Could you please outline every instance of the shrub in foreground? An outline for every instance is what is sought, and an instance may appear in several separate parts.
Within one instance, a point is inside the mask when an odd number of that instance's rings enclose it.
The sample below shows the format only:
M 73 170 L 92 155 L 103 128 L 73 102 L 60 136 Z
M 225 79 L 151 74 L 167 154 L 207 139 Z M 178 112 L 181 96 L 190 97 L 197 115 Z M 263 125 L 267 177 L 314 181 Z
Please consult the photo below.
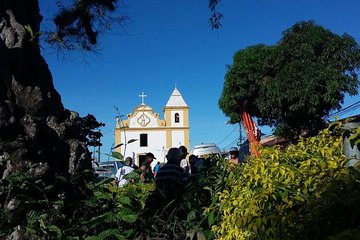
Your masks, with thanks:
M 315 137 L 300 140 L 297 145 L 294 145 L 282 152 L 278 147 L 261 149 L 260 157 L 251 159 L 245 164 L 239 166 L 230 172 L 226 180 L 226 188 L 219 195 L 219 209 L 221 213 L 221 220 L 211 228 L 219 239 L 322 239 L 326 238 L 337 239 L 359 239 L 360 235 L 359 227 L 360 223 L 360 173 L 358 168 L 352 167 L 348 168 L 344 166 L 348 159 L 343 154 L 342 123 L 334 123 L 328 128 L 322 131 Z

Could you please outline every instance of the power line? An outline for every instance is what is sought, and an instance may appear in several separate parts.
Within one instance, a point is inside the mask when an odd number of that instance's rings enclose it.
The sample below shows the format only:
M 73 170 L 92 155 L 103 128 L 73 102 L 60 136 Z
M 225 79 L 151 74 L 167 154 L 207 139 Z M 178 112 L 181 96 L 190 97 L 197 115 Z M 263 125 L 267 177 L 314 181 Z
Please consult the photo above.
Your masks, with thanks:
M 229 147 L 234 145 L 239 139 L 237 136 L 231 143 L 224 147 L 224 149 L 230 148 Z
M 358 101 L 354 103 L 349 106 L 344 108 L 341 110 L 339 111 L 347 110 L 347 109 L 352 107 L 360 103 L 360 101 Z
M 360 101 L 358 101 L 351 105 L 342 109 L 339 111 L 333 114 L 332 115 L 338 114 L 336 115 L 342 115 L 349 112 L 354 109 L 358 108 L 359 106 Z
M 360 101 L 358 101 L 354 103 L 334 113 L 333 113 L 326 118 L 327 119 L 333 118 L 333 117 L 337 116 L 341 116 L 345 114 L 355 110 L 359 108 L 360 106 Z
M 237 129 L 237 125 L 235 125 L 235 126 L 231 132 L 222 140 L 215 145 L 219 145 L 223 142 Z

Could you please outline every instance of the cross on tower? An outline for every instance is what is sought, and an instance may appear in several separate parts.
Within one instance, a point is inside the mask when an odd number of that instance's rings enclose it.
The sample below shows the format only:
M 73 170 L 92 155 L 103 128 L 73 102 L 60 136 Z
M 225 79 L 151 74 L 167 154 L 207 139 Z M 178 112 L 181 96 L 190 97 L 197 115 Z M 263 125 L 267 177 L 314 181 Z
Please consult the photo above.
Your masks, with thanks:
M 143 93 L 145 92 L 142 92 L 141 95 L 138 96 L 142 98 L 142 102 L 141 105 L 145 105 L 144 102 L 144 98 L 148 96 Z

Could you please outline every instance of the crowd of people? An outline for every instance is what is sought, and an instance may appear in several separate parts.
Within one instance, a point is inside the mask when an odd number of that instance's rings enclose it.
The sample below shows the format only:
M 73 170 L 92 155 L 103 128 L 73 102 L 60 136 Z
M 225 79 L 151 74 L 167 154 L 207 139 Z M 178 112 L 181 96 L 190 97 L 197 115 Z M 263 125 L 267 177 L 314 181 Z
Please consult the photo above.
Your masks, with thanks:
M 124 162 L 124 166 L 119 169 L 116 174 L 114 183 L 118 186 L 121 187 L 130 182 L 136 181 L 133 178 L 125 177 L 136 169 L 140 169 L 138 171 L 140 175 L 140 181 L 146 183 L 155 182 L 156 188 L 164 193 L 165 195 L 178 194 L 182 192 L 192 176 L 196 176 L 202 168 L 208 168 L 211 161 L 205 159 L 191 154 L 187 159 L 189 152 L 185 146 L 181 146 L 178 148 L 170 148 L 166 156 L 167 162 L 163 165 L 158 161 L 152 169 L 151 164 L 156 158 L 153 153 L 150 152 L 145 155 L 145 159 L 139 168 L 136 166 L 131 157 L 127 157 Z M 236 147 L 232 147 L 229 152 L 230 156 L 228 161 L 232 164 L 236 164 L 240 162 L 238 157 L 239 151 Z
M 125 159 L 124 166 L 119 169 L 115 177 L 116 183 L 120 188 L 129 182 L 137 181 L 128 175 L 136 170 L 140 175 L 139 181 L 146 183 L 155 183 L 155 190 L 147 197 L 144 209 L 142 213 L 142 220 L 152 222 L 155 215 L 160 219 L 167 219 L 181 203 L 181 199 L 192 182 L 202 178 L 206 171 L 216 160 L 214 161 L 210 158 L 206 159 L 200 156 L 190 155 L 188 158 L 189 152 L 185 146 L 181 146 L 178 148 L 173 148 L 169 149 L 166 156 L 167 162 L 163 165 L 158 161 L 152 169 L 151 165 L 156 158 L 152 153 L 147 153 L 144 161 L 138 169 L 134 164 L 132 158 L 128 157 Z M 231 165 L 239 163 L 238 154 L 239 152 L 237 148 L 231 148 L 229 161 Z M 179 209 L 177 211 L 177 216 L 186 219 L 187 213 Z
M 177 148 L 171 148 L 166 156 L 168 162 L 162 166 L 159 161 L 155 164 L 154 168 L 151 167 L 152 162 L 157 158 L 150 152 L 145 155 L 145 159 L 140 168 L 135 165 L 131 157 L 127 157 L 124 161 L 124 167 L 119 168 L 115 176 L 115 183 L 120 187 L 124 186 L 128 182 L 133 180 L 124 177 L 136 169 L 140 169 L 140 181 L 147 183 L 152 182 L 155 178 L 155 183 L 158 185 L 164 185 L 163 180 L 165 183 L 168 179 L 173 185 L 176 182 L 184 182 L 183 178 L 186 178 L 190 176 L 191 170 L 189 161 L 186 158 L 188 154 L 187 148 L 184 146 Z

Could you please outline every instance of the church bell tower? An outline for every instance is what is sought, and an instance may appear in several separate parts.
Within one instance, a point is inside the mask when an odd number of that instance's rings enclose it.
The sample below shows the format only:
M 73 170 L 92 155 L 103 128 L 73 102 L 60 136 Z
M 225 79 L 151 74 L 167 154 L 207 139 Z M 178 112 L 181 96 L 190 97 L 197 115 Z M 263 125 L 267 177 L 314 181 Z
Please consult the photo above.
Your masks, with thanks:
M 163 110 L 164 112 L 164 117 L 166 124 L 166 148 L 177 147 L 184 145 L 188 150 L 190 146 L 189 135 L 189 108 L 178 89 L 175 87 L 166 105 Z

